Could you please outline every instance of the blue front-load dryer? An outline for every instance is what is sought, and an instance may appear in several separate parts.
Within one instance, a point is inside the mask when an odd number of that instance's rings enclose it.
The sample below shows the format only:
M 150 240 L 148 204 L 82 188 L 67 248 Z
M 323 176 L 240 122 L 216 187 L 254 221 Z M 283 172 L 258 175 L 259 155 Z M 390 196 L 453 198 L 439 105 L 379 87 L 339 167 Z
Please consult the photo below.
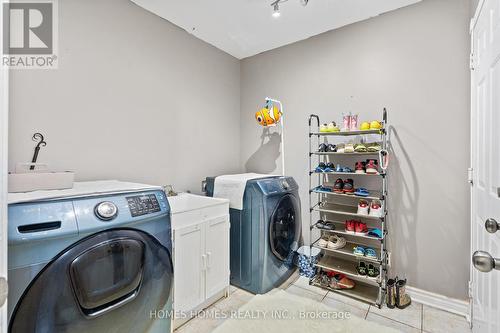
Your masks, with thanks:
M 172 248 L 169 205 L 163 190 L 156 188 L 126 191 L 119 186 L 120 192 L 98 193 L 21 202 L 9 205 L 9 254 L 8 271 L 10 288 L 9 295 L 9 332 L 17 333 L 76 332 L 94 332 L 99 333 L 138 332 L 163 333 L 171 330 L 170 315 L 172 303 L 173 269 L 171 257 Z
M 231 273 L 230 278 L 231 284 L 256 294 L 263 294 L 279 286 L 289 278 L 294 271 L 293 257 L 301 239 L 301 221 L 300 202 L 297 184 L 293 178 L 277 176 L 251 180 L 247 182 L 244 194 L 242 210 L 230 209 L 230 269 Z M 213 196 L 215 178 L 207 178 L 207 195 Z

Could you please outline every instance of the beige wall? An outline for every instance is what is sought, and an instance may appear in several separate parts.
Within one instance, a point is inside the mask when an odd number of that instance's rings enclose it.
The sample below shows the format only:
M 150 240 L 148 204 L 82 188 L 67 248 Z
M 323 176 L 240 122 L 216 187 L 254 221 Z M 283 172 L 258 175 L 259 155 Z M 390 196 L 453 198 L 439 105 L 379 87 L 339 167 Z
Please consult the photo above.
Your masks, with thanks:
M 467 179 L 469 160 L 469 92 L 470 82 L 468 64 L 470 6 L 468 0 L 426 0 L 421 3 L 294 44 L 243 60 L 241 72 L 241 157 L 242 167 L 255 172 L 279 172 L 279 139 L 266 138 L 264 145 L 260 146 L 261 128 L 255 125 L 254 112 L 262 105 L 264 96 L 271 96 L 284 102 L 286 109 L 286 172 L 299 182 L 303 207 L 308 207 L 307 120 L 310 113 L 317 113 L 323 121 L 339 120 L 341 112 L 349 111 L 358 112 L 364 120 L 380 118 L 383 106 L 388 108 L 393 153 L 390 168 L 390 244 L 393 255 L 393 272 L 407 278 L 412 286 L 459 299 L 466 299 L 469 264 L 469 203 Z M 303 209 L 303 219 L 309 221 L 308 210 Z
M 36 130 L 45 134 L 48 145 L 40 153 L 40 162 L 48 162 L 53 168 L 76 170 L 78 180 L 103 179 L 117 179 L 159 184 L 174 184 L 177 189 L 199 191 L 202 178 L 209 175 L 239 171 L 239 89 L 240 67 L 238 60 L 199 40 L 173 25 L 126 0 L 59 0 L 59 70 L 39 70 L 11 71 L 10 156 L 10 170 L 16 163 L 31 160 L 34 144 L 30 137 Z

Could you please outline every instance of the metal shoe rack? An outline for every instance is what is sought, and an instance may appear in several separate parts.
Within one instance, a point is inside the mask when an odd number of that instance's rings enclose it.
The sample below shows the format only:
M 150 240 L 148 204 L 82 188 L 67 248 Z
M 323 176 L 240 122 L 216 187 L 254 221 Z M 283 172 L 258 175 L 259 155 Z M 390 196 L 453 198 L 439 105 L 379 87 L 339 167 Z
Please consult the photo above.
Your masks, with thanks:
M 338 132 L 320 132 L 320 118 L 316 115 L 310 115 L 309 120 L 309 196 L 310 218 L 310 246 L 322 250 L 316 265 L 318 274 L 310 279 L 309 283 L 380 307 L 384 301 L 386 283 L 387 267 L 389 260 L 385 241 L 387 233 L 386 227 L 387 221 L 387 171 L 380 169 L 378 174 L 362 174 L 339 172 L 314 172 L 316 166 L 322 161 L 343 164 L 338 160 L 349 161 L 349 167 L 353 168 L 356 158 L 372 158 L 383 159 L 387 154 L 387 112 L 384 107 L 382 129 L 373 130 Z M 326 142 L 333 136 L 348 139 L 359 137 L 374 140 L 380 136 L 381 152 L 342 153 L 334 152 L 318 152 L 319 143 Z M 332 186 L 337 178 L 354 178 L 355 187 L 365 187 L 365 183 L 377 184 L 378 191 L 371 189 L 368 197 L 363 197 L 350 194 L 343 194 L 314 190 L 317 186 L 325 184 Z M 321 270 L 341 273 L 354 281 L 356 285 L 353 289 L 343 289 L 339 290 L 321 285 L 318 280 L 319 274 Z M 382 232 L 381 238 L 349 233 L 345 232 L 345 220 L 355 219 L 367 223 L 368 228 L 379 228 Z M 382 217 L 367 216 L 357 214 L 357 205 L 360 199 L 371 200 L 381 200 L 383 212 Z M 323 233 L 336 234 L 345 238 L 347 242 L 343 248 L 334 250 L 316 246 Z M 356 267 L 360 261 L 370 263 L 379 268 L 380 274 L 377 279 L 357 274 Z M 353 247 L 357 245 L 373 247 L 377 253 L 377 259 L 356 256 L 353 252 Z M 319 219 L 333 223 L 336 229 L 326 231 L 316 227 L 316 223 Z M 312 123 L 316 119 L 316 126 Z

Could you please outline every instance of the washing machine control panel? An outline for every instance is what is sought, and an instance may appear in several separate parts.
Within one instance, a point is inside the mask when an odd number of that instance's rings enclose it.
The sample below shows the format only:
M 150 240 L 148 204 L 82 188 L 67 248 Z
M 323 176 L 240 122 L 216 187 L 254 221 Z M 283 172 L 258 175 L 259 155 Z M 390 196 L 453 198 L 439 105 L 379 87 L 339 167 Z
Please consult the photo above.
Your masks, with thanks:
M 136 196 L 126 197 L 131 215 L 134 217 L 162 211 L 161 210 L 160 205 L 157 199 L 155 194 L 146 194 L 144 195 L 140 195 Z

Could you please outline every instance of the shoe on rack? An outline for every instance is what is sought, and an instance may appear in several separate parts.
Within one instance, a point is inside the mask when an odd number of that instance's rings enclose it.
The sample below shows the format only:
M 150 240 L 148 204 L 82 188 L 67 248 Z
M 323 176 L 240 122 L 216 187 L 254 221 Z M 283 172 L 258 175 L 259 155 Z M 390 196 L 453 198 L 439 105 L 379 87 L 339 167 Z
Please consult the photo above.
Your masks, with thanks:
M 370 248 L 372 247 L 368 247 L 366 248 L 365 249 L 365 256 L 368 258 L 373 259 L 377 259 L 377 254 L 375 250 L 376 249 Z
M 316 173 L 320 173 L 324 172 L 325 168 L 326 168 L 326 164 L 322 162 L 321 161 L 317 167 L 316 167 L 315 171 Z
M 344 154 L 345 153 L 353 153 L 355 152 L 354 148 L 354 144 L 352 143 L 349 143 L 345 144 Z
M 386 303 L 387 307 L 391 309 L 395 308 L 396 304 L 396 282 L 398 279 L 397 277 L 394 279 L 388 279 L 386 287 L 387 287 L 386 296 Z
M 327 163 L 326 164 L 326 165 L 324 169 L 324 172 L 333 172 L 335 171 L 335 167 L 333 163 L 329 162 Z
M 332 144 L 328 144 L 326 151 L 327 152 L 336 152 L 337 150 L 337 149 L 336 145 Z
M 372 159 L 368 159 L 367 161 L 366 159 L 365 169 L 367 174 L 377 174 L 379 173 L 378 168 L 378 160 Z
M 361 246 L 358 245 L 353 248 L 353 253 L 354 255 L 362 257 L 365 256 L 365 248 Z
M 361 162 L 356 162 L 355 167 L 355 173 L 358 174 L 366 174 L 365 167 L 365 162 L 363 162 L 359 161 Z
M 364 197 L 368 197 L 370 194 L 370 192 L 365 188 L 358 188 L 356 189 L 354 194 L 357 196 Z
M 347 233 L 354 234 L 356 229 L 356 221 L 354 220 L 349 220 L 345 222 L 345 232 Z
M 336 272 L 335 271 L 333 275 L 330 279 L 330 288 L 335 289 L 351 289 L 355 287 L 355 283 L 344 275 Z
M 324 133 L 329 131 L 328 128 L 328 124 L 322 124 L 320 127 L 320 132 Z
M 360 215 L 369 215 L 369 203 L 365 200 L 360 200 L 358 204 L 357 214 Z
M 324 235 L 324 237 L 323 235 L 319 241 L 318 241 L 317 245 L 322 248 L 326 248 L 328 243 L 329 237 L 328 235 Z
M 381 202 L 378 200 L 373 200 L 370 205 L 370 209 L 369 214 L 370 216 L 379 217 L 383 217 L 383 208 Z
M 356 144 L 354 147 L 354 151 L 357 153 L 367 152 L 367 148 L 364 144 L 360 143 L 361 144 Z
M 339 178 L 335 181 L 334 186 L 334 192 L 339 193 L 344 193 L 344 183 L 342 179 L 340 178 Z
M 396 305 L 399 309 L 403 309 L 407 307 L 411 304 L 411 297 L 407 294 L 406 293 L 406 285 L 407 281 L 406 279 L 404 280 L 398 280 L 396 283 Z
M 329 145 L 325 143 L 321 143 L 318 148 L 318 152 L 327 152 L 328 146 Z
M 338 144 L 337 147 L 337 152 L 340 153 L 345 153 L 345 144 L 341 143 L 342 144 Z
M 339 249 L 343 248 L 346 244 L 346 242 L 345 238 L 335 235 L 330 237 L 327 244 L 327 248 L 332 249 Z
M 379 269 L 372 264 L 370 262 L 367 267 L 367 276 L 371 278 L 378 278 L 380 274 L 380 273 Z
M 367 267 L 365 263 L 366 262 L 361 261 L 356 268 L 357 273 L 362 276 L 366 276 L 367 274 Z
M 333 121 L 328 124 L 328 132 L 340 132 L 340 130 L 337 126 L 335 122 L 334 123 Z
M 345 179 L 343 183 L 343 192 L 346 194 L 354 194 L 355 190 L 354 187 L 354 183 L 353 179 Z
M 367 235 L 368 231 L 366 223 L 360 221 L 356 221 L 355 224 L 355 234 L 362 235 Z
M 328 231 L 335 230 L 335 225 L 331 222 L 320 220 L 318 220 L 315 225 L 318 229 L 324 230 Z
M 366 144 L 367 151 L 370 152 L 379 152 L 381 149 L 381 145 L 379 143 L 375 142 L 371 143 Z

